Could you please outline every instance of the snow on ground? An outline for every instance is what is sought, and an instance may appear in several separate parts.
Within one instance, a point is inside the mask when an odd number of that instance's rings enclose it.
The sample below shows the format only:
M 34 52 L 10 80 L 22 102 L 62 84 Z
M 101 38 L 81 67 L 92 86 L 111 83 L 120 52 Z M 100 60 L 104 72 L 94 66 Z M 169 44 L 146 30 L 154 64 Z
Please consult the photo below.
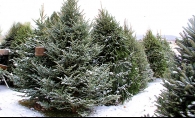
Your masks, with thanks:
M 134 95 L 130 101 L 126 102 L 122 105 L 114 106 L 101 106 L 95 107 L 94 112 L 88 117 L 141 117 L 145 115 L 154 116 L 154 112 L 156 109 L 155 103 L 156 99 L 155 95 L 156 96 L 158 96 L 161 92 L 161 90 L 165 89 L 163 85 L 162 86 L 163 81 L 161 79 L 157 79 L 154 81 L 149 83 L 147 88 L 142 91 L 136 95 Z
M 153 116 L 156 109 L 155 102 L 156 98 L 155 95 L 158 96 L 164 88 L 162 84 L 163 83 L 161 79 L 157 79 L 152 82 L 148 83 L 148 87 L 136 95 L 134 95 L 130 101 L 126 102 L 122 105 L 114 106 L 100 106 L 94 107 L 94 111 L 93 112 L 89 117 L 140 117 L 149 114 L 149 116 Z M 7 88 L 5 85 L 0 85 L 0 117 L 44 117 L 44 115 L 40 113 L 23 106 L 18 103 L 18 101 L 24 99 L 24 97 L 22 97 L 23 94 Z
M 43 117 L 43 115 L 38 112 L 35 111 L 21 105 L 20 105 L 18 101 L 24 99 L 24 97 L 22 97 L 23 93 L 18 92 L 11 89 L 8 89 L 7 86 L 3 85 L 0 85 L 0 117 Z

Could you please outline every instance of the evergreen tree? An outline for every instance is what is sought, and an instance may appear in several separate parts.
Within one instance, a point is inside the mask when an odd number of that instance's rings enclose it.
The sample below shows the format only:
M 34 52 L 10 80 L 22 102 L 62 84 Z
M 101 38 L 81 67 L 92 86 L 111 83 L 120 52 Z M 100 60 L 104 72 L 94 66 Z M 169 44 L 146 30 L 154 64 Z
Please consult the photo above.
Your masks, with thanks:
M 29 22 L 27 22 L 23 24 L 19 22 L 18 23 L 14 23 L 10 29 L 7 35 L 5 36 L 4 40 L 5 40 L 3 44 L 1 46 L 2 49 L 10 49 L 10 59 L 11 59 L 16 56 L 15 52 L 17 49 L 18 45 L 22 44 L 23 42 L 24 44 L 27 38 L 31 37 L 31 36 L 33 32 L 33 31 Z
M 48 28 L 46 27 L 49 23 L 49 20 L 46 22 L 47 19 L 50 19 L 44 14 L 44 7 L 43 5 L 40 11 L 40 18 L 33 21 L 36 23 L 37 27 L 34 31 L 31 37 L 27 38 L 25 42 L 17 46 L 17 50 L 15 50 L 15 52 L 17 55 L 17 57 L 12 58 L 14 59 L 9 59 L 13 61 L 12 69 L 13 71 L 13 77 L 12 77 L 12 73 L 8 74 L 9 78 L 13 78 L 12 79 L 13 82 L 15 87 L 18 87 L 27 89 L 33 88 L 36 86 L 38 86 L 37 82 L 33 79 L 33 76 L 37 74 L 35 70 L 33 69 L 34 65 L 31 63 L 34 61 L 36 61 L 40 63 L 46 64 L 49 66 L 51 65 L 48 63 L 46 63 L 51 61 L 47 58 L 43 57 L 35 57 L 35 48 L 36 46 L 40 46 L 40 41 L 46 41 L 48 40 L 44 37 L 47 35 L 46 29 Z M 19 76 L 16 75 L 20 74 L 19 75 Z
M 25 43 L 26 39 L 30 37 L 31 37 L 31 36 L 33 32 L 32 28 L 31 27 L 29 22 L 23 23 L 23 24 L 19 22 L 18 23 L 14 23 L 10 29 L 9 30 L 8 34 L 5 36 L 4 41 L 0 47 L 3 49 L 9 49 L 9 55 L 4 55 L 0 57 L 1 64 L 3 64 L 7 66 L 7 69 L 5 71 L 5 73 L 7 73 L 6 71 L 9 71 L 11 73 L 12 71 L 13 65 L 14 67 L 12 59 L 17 57 L 19 55 L 16 52 L 19 48 L 22 43 Z M 12 86 L 13 83 L 11 82 L 9 77 L 5 79 L 9 81 L 9 83 L 8 84 Z M 6 75 L 7 75 L 7 74 L 3 74 Z
M 13 23 L 7 34 L 5 36 L 4 40 L 5 40 L 3 44 L 2 43 L 1 48 L 8 48 L 8 50 L 11 45 L 11 41 L 13 41 L 17 31 L 20 27 L 21 25 L 21 23 Z
M 153 80 L 154 79 L 153 77 L 153 73 L 154 73 L 150 67 L 150 65 L 147 59 L 147 58 L 146 54 L 144 50 L 144 46 L 136 40 L 136 36 L 133 36 L 134 30 L 133 32 L 132 27 L 129 27 L 126 20 L 125 19 L 124 26 L 124 33 L 126 36 L 126 37 L 129 41 L 129 48 L 130 52 L 134 52 L 134 55 L 131 56 L 134 56 L 135 60 L 135 62 L 138 66 L 138 71 L 139 75 L 136 80 L 132 80 L 134 81 L 132 82 L 136 84 L 132 84 L 131 87 L 135 88 L 131 90 L 136 90 L 137 87 L 137 90 L 134 94 L 140 91 L 140 89 L 144 89 L 147 85 L 148 82 Z
M 163 77 L 164 74 L 166 70 L 167 66 L 167 64 L 164 52 L 163 53 L 163 48 L 160 40 L 153 35 L 151 30 L 148 30 L 146 33 L 146 34 L 143 39 L 143 44 L 145 48 L 145 53 L 146 51 L 147 58 L 154 73 L 154 77 Z
M 170 78 L 172 70 L 173 72 L 176 66 L 176 62 L 175 62 L 177 57 L 173 50 L 171 48 L 169 44 L 169 43 L 165 37 L 164 38 L 159 34 L 157 34 L 157 39 L 159 39 L 161 43 L 163 50 L 163 51 L 167 65 L 166 69 L 163 76 L 165 78 Z
M 30 37 L 33 32 L 33 31 L 29 22 L 27 22 L 23 24 L 19 22 L 17 23 L 13 23 L 12 27 L 9 29 L 8 33 L 5 37 L 4 39 L 5 41 L 1 46 L 1 48 L 5 48 L 10 49 L 14 48 L 18 45 L 20 45 L 20 44 L 25 42 L 26 38 Z
M 97 66 L 91 63 L 93 58 L 100 53 L 102 48 L 96 44 L 92 44 L 89 33 L 90 28 L 87 22 L 84 20 L 82 12 L 80 12 L 76 0 L 68 0 L 64 2 L 60 12 L 57 14 L 53 15 L 47 20 L 41 23 L 39 21 L 41 27 L 37 30 L 36 30 L 39 35 L 36 36 L 36 40 L 31 40 L 27 41 L 24 45 L 25 49 L 21 50 L 20 57 L 15 59 L 14 62 L 17 63 L 13 76 L 9 74 L 18 86 L 26 90 L 28 96 L 30 96 L 30 99 L 36 100 L 38 104 L 42 106 L 45 110 L 51 109 L 55 109 L 77 113 L 82 116 L 86 116 L 89 108 L 95 106 L 107 104 L 117 100 L 120 96 L 112 94 L 112 86 L 113 80 L 109 76 L 110 72 L 110 68 L 108 64 L 104 64 Z M 35 57 L 32 48 L 37 45 L 45 46 L 45 56 L 39 57 Z M 54 16 L 54 20 L 52 20 L 52 16 Z M 25 54 L 24 51 L 29 51 Z
M 113 63 L 117 61 L 118 60 L 123 59 L 129 55 L 129 51 L 128 50 L 125 46 L 125 40 L 123 34 L 121 33 L 122 31 L 122 27 L 120 27 L 118 22 L 116 21 L 114 17 L 109 14 L 105 9 L 100 9 L 99 12 L 98 16 L 95 18 L 95 22 L 94 22 L 92 31 L 93 43 L 97 43 L 104 46 L 104 48 L 101 53 L 97 58 L 96 60 L 99 64 L 111 62 Z
M 195 106 L 195 83 L 194 85 L 195 79 L 195 62 L 193 58 L 194 58 L 195 42 L 195 31 L 194 33 L 195 25 L 195 16 L 192 17 L 194 18 L 189 19 L 189 23 L 187 28 L 183 27 L 184 29 L 183 33 L 184 34 L 180 33 L 182 40 L 178 39 L 176 39 L 176 43 L 179 47 L 178 50 L 180 53 L 180 55 L 178 55 L 179 61 L 177 61 L 181 64 L 178 64 L 174 71 L 172 71 L 171 76 L 172 77 L 163 82 L 165 83 L 163 85 L 166 89 L 161 93 L 157 100 L 157 107 L 156 114 L 157 116 L 172 117 L 195 117 L 195 110 L 194 112 Z
M 109 64 L 111 67 L 110 72 L 113 73 L 109 76 L 114 79 L 116 80 L 113 82 L 113 87 L 112 89 L 113 93 L 121 96 L 119 100 L 119 102 L 123 102 L 128 99 L 135 93 L 137 92 L 136 82 L 137 78 L 139 75 L 138 70 L 138 66 L 133 55 L 134 55 L 134 51 L 130 52 L 129 47 L 128 48 L 130 42 L 125 36 L 122 28 L 112 15 L 110 15 L 107 10 L 103 9 L 100 9 L 98 15 L 95 19 L 93 24 L 93 28 L 91 32 L 92 37 L 93 39 L 93 43 L 96 44 L 103 46 L 103 49 L 102 49 L 100 54 L 95 57 L 94 62 L 99 65 L 104 64 Z

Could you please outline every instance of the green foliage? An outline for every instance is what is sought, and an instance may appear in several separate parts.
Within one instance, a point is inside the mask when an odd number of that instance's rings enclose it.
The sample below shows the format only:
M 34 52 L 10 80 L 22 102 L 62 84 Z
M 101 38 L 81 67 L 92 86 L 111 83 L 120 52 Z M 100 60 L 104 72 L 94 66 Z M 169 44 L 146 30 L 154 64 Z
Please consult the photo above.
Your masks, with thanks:
M 164 78 L 170 78 L 172 72 L 172 70 L 173 72 L 176 67 L 176 59 L 177 57 L 175 53 L 174 54 L 174 50 L 173 52 L 169 44 L 169 42 L 165 39 L 167 38 L 162 38 L 162 36 L 161 36 L 158 34 L 157 33 L 157 38 L 160 40 L 162 47 L 165 58 L 167 65 L 166 69 L 163 75 Z
M 14 40 L 11 44 L 10 49 L 13 49 L 19 45 L 25 42 L 25 40 L 31 36 L 33 32 L 33 31 L 31 27 L 30 23 L 27 22 L 27 23 L 22 24 L 22 25 L 17 31 L 16 35 L 14 36 Z
M 98 16 L 95 18 L 95 22 L 94 22 L 92 31 L 93 43 L 96 43 L 105 47 L 103 48 L 102 52 L 99 55 L 96 60 L 98 64 L 106 63 L 110 62 L 115 63 L 115 62 L 128 56 L 130 52 L 126 46 L 125 41 L 126 40 L 123 35 L 122 33 L 122 29 L 114 18 L 114 17 L 109 14 L 105 9 L 100 9 L 99 12 Z
M 133 32 L 132 27 L 128 27 L 126 20 L 124 23 L 124 34 L 125 34 L 127 39 L 129 43 L 128 42 L 129 46 L 128 45 L 130 52 L 134 52 L 134 54 L 130 56 L 133 56 L 134 58 L 134 63 L 136 63 L 138 67 L 138 69 L 137 69 L 139 74 L 140 75 L 135 78 L 137 79 L 132 81 L 134 81 L 133 83 L 135 84 L 131 84 L 131 87 L 134 86 L 134 89 L 131 89 L 135 91 L 134 94 L 139 92 L 141 90 L 139 89 L 144 89 L 147 85 L 148 81 L 152 81 L 154 79 L 153 77 L 153 73 L 154 73 L 150 67 L 150 65 L 147 59 L 147 58 L 146 54 L 144 50 L 144 46 L 136 40 L 136 36 L 133 36 L 134 30 Z
M 27 40 L 25 44 L 21 44 L 20 49 L 18 52 L 19 57 L 13 59 L 15 66 L 13 73 L 10 76 L 18 87 L 22 88 L 32 100 L 36 100 L 38 104 L 42 107 L 47 110 L 52 109 L 67 111 L 78 114 L 81 116 L 86 116 L 89 112 L 88 110 L 92 107 L 101 105 L 110 104 L 117 101 L 120 96 L 112 93 L 112 86 L 114 79 L 109 77 L 110 73 L 110 67 L 108 64 L 96 65 L 92 63 L 94 58 L 100 53 L 102 47 L 96 44 L 92 44 L 89 33 L 90 25 L 84 20 L 83 15 L 79 10 L 76 0 L 67 0 L 63 5 L 60 12 L 58 14 L 54 13 L 47 20 L 43 12 L 43 8 L 40 14 L 41 18 L 35 21 L 38 26 L 35 32 L 35 36 L 31 39 Z M 38 57 L 34 55 L 34 49 L 37 45 L 45 47 L 45 56 Z
M 194 62 L 195 53 L 194 55 L 195 41 L 195 35 L 194 37 L 195 32 L 193 31 L 194 29 L 195 23 L 194 25 L 194 20 L 195 16 L 192 17 L 194 18 L 189 19 L 188 27 L 184 28 L 186 27 L 183 27 L 184 29 L 183 33 L 180 33 L 180 34 L 182 38 L 182 40 L 177 39 L 176 42 L 177 45 L 179 46 L 178 51 L 180 53 L 179 57 L 180 57 L 182 62 L 193 64 Z
M 18 23 L 14 23 L 11 27 L 4 39 L 6 41 L 2 44 L 1 48 L 6 48 L 10 49 L 14 48 L 13 49 L 18 45 L 20 45 L 20 44 L 25 42 L 26 38 L 30 37 L 33 31 L 31 27 L 29 22 L 27 22 L 23 24 L 19 22 Z
M 8 50 L 11 45 L 11 41 L 13 41 L 15 36 L 16 36 L 16 33 L 19 28 L 20 28 L 21 24 L 22 23 L 16 23 L 18 24 L 14 23 L 13 24 L 10 29 L 6 35 L 4 39 L 5 41 L 1 46 L 1 48 L 8 48 Z
M 162 92 L 157 100 L 157 111 L 156 109 L 157 116 L 162 117 L 195 117 L 195 110 L 194 112 L 195 106 L 195 102 L 194 104 L 195 96 L 195 86 L 194 82 L 195 74 L 195 66 L 190 64 L 186 65 L 185 63 L 183 64 L 182 65 L 182 71 L 180 68 L 172 74 L 173 79 L 167 80 L 169 81 L 164 81 L 164 82 L 163 86 L 167 89 Z
M 114 94 L 120 95 L 121 97 L 118 101 L 123 103 L 123 102 L 128 99 L 134 94 L 138 93 L 138 92 L 142 86 L 143 87 L 146 81 L 140 79 L 139 70 L 138 64 L 136 61 L 135 50 L 130 46 L 134 45 L 135 39 L 132 39 L 131 34 L 125 34 L 123 29 L 115 19 L 114 17 L 109 14 L 107 10 L 103 9 L 100 9 L 98 15 L 95 19 L 93 24 L 93 28 L 91 34 L 93 39 L 93 43 L 96 44 L 103 46 L 103 49 L 102 49 L 100 54 L 94 59 L 94 62 L 99 65 L 103 64 L 107 64 L 111 65 L 111 67 L 110 72 L 113 73 L 109 76 L 114 79 L 115 79 L 112 90 Z
M 12 68 L 14 68 L 13 62 L 12 59 L 17 57 L 18 55 L 16 51 L 18 51 L 18 48 L 19 50 L 21 44 L 25 43 L 26 40 L 32 35 L 33 31 L 31 27 L 29 22 L 27 22 L 23 24 L 19 22 L 18 23 L 14 23 L 10 29 L 7 35 L 5 36 L 3 44 L 2 43 L 1 48 L 8 49 L 9 49 L 9 55 L 2 56 L 0 57 L 0 61 L 4 63 L 1 64 L 7 65 L 7 67 L 6 71 L 12 72 Z M 10 78 L 6 78 L 9 80 L 10 82 Z M 8 83 L 12 85 L 12 82 Z
M 162 91 L 162 92 L 157 100 L 157 107 L 158 109 L 156 110 L 157 116 L 172 117 L 195 117 L 195 110 L 194 112 L 195 106 L 195 102 L 194 104 L 195 96 L 195 83 L 194 85 L 195 79 L 195 62 L 193 58 L 195 53 L 194 52 L 195 49 L 194 44 L 195 37 L 194 36 L 195 32 L 194 31 L 194 25 L 195 18 L 193 15 L 193 18 L 188 20 L 190 23 L 186 29 L 185 27 L 183 33 L 184 34 L 180 33 L 182 40 L 177 39 L 175 43 L 179 46 L 178 50 L 180 53 L 177 58 L 177 64 L 175 70 L 171 72 L 171 77 L 165 81 L 164 82 L 163 86 L 165 86 L 166 90 Z
M 164 54 L 162 45 L 160 40 L 153 35 L 151 30 L 149 30 L 146 32 L 146 36 L 144 36 L 143 40 L 143 44 L 145 48 L 145 53 L 146 51 L 147 58 L 154 73 L 154 77 L 163 77 L 163 76 L 165 72 L 167 67 L 167 63 L 165 58 L 165 54 Z
M 51 15 L 50 17 L 47 17 L 44 12 L 44 7 L 42 4 L 40 11 L 40 18 L 36 20 L 33 20 L 37 26 L 37 27 L 34 32 L 35 32 L 36 36 L 37 39 L 42 40 L 46 40 L 44 39 L 45 35 L 48 35 L 46 30 L 52 26 L 53 23 L 54 25 L 56 21 L 57 22 L 59 18 L 59 14 L 58 16 L 57 12 L 54 11 Z
M 120 95 L 120 98 L 118 100 L 119 104 L 120 102 L 124 103 L 124 101 L 129 99 L 135 94 L 139 91 L 139 84 L 141 83 L 138 83 L 137 79 L 139 75 L 138 74 L 138 70 L 137 65 L 133 59 L 133 58 L 129 56 L 129 57 L 126 58 L 122 60 L 122 59 L 114 63 L 110 64 L 111 66 L 110 74 L 110 78 L 114 78 L 112 79 L 116 81 L 114 81 L 112 86 L 112 90 L 114 94 Z

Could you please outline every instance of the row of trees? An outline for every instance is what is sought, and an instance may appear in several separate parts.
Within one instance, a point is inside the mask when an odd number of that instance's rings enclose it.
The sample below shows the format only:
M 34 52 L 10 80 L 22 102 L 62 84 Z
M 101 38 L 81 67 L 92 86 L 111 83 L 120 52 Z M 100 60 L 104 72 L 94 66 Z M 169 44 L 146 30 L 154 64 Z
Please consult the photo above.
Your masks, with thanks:
M 49 17 L 45 15 L 43 7 L 40 13 L 40 18 L 35 21 L 37 28 L 32 30 L 29 23 L 25 24 L 18 23 L 13 25 L 5 39 L 5 41 L 1 46 L 1 48 L 8 48 L 11 50 L 8 68 L 7 70 L 1 70 L 13 83 L 14 87 L 21 89 L 25 93 L 45 110 L 52 110 L 54 109 L 76 113 L 82 116 L 87 116 L 90 110 L 93 106 L 104 105 L 116 105 L 130 99 L 134 95 L 145 88 L 148 82 L 153 80 L 156 78 L 169 78 L 174 67 L 174 54 L 171 50 L 168 43 L 159 35 L 153 35 L 151 30 L 148 30 L 145 35 L 142 42 L 137 41 L 135 36 L 133 36 L 134 31 L 128 26 L 126 20 L 122 28 L 113 16 L 109 14 L 107 10 L 101 8 L 93 23 L 90 23 L 84 19 L 84 15 L 80 10 L 77 4 L 78 0 L 68 0 L 63 3 L 60 12 L 55 12 Z M 36 46 L 41 46 L 45 48 L 45 56 L 35 56 L 35 51 Z

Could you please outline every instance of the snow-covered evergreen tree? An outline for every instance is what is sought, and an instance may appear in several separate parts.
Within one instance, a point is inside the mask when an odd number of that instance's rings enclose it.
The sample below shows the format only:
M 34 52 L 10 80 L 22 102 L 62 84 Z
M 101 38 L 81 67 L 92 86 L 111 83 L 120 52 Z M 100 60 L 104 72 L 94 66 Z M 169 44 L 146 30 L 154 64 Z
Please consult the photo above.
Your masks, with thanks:
M 52 17 L 55 19 L 53 21 L 51 17 L 43 22 L 38 22 L 40 27 L 37 31 L 36 39 L 29 40 L 26 44 L 22 45 L 24 49 L 19 51 L 20 58 L 17 58 L 13 61 L 17 64 L 14 72 L 12 78 L 18 86 L 26 90 L 28 96 L 32 99 L 37 101 L 37 103 L 45 109 L 55 109 L 77 113 L 82 116 L 86 116 L 90 107 L 107 104 L 111 104 L 111 102 L 116 102 L 120 96 L 112 93 L 112 88 L 113 78 L 109 78 L 110 72 L 110 67 L 108 64 L 96 65 L 92 63 L 95 56 L 99 54 L 102 48 L 102 47 L 96 44 L 92 44 L 91 39 L 89 33 L 90 28 L 87 21 L 85 21 L 84 17 L 77 4 L 77 0 L 68 0 L 63 3 L 61 10 L 58 14 L 53 13 Z M 33 47 L 34 49 L 37 45 L 45 47 L 45 56 L 35 57 Z

